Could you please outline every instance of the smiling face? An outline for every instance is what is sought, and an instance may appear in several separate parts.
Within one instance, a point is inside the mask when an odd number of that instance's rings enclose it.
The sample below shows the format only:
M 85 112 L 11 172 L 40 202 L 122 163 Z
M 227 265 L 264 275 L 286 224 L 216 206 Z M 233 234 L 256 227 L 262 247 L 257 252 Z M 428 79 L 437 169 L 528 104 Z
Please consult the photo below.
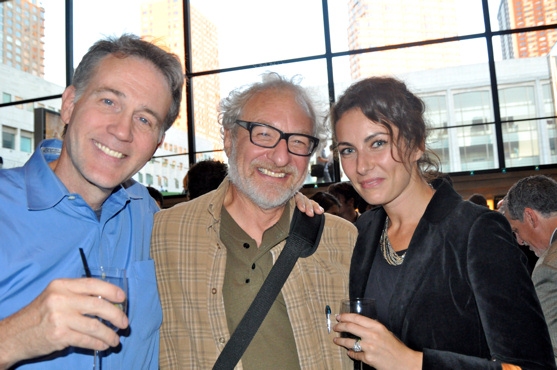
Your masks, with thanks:
M 370 120 L 364 115 L 360 109 L 355 108 L 344 113 L 337 122 L 335 128 L 341 162 L 344 171 L 357 191 L 367 203 L 377 205 L 385 205 L 397 199 L 408 187 L 413 178 L 418 178 L 419 174 L 413 177 L 412 173 L 417 174 L 417 161 L 423 153 L 418 150 L 411 154 L 407 165 L 400 159 L 399 152 L 388 132 L 386 127 Z M 397 137 L 398 131 L 396 127 L 392 126 L 393 136 Z
M 236 136 L 229 130 L 225 130 L 224 143 L 225 150 L 229 158 L 229 175 L 232 182 L 239 191 L 239 195 L 245 197 L 255 204 L 264 209 L 271 209 L 284 205 L 298 190 L 303 185 L 309 162 L 309 157 L 298 156 L 288 152 L 286 141 L 282 139 L 275 148 L 265 148 L 257 146 L 251 142 L 248 130 L 236 126 Z M 287 90 L 272 89 L 259 92 L 249 100 L 242 111 L 241 120 L 262 123 L 272 126 L 286 133 L 297 133 L 313 135 L 313 123 L 307 114 L 295 100 L 293 93 Z
M 54 166 L 55 172 L 70 192 L 80 193 L 90 205 L 98 200 L 104 201 L 114 188 L 130 178 L 146 164 L 162 141 L 163 135 L 162 125 L 171 103 L 171 97 L 168 85 L 163 75 L 149 61 L 135 57 L 118 58 L 110 54 L 100 62 L 94 75 L 86 88 L 76 100 L 75 89 L 72 85 L 63 93 L 61 117 L 68 126 L 60 158 Z

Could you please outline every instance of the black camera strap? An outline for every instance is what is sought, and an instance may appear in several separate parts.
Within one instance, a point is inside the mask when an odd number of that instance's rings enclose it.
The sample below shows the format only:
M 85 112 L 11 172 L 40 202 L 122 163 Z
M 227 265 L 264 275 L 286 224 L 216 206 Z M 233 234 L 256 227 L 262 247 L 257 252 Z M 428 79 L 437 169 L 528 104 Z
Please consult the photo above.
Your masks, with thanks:
M 317 215 L 310 217 L 302 213 L 296 207 L 291 221 L 289 235 L 284 248 L 263 284 L 258 293 L 214 365 L 212 370 L 232 370 L 241 358 L 268 312 L 287 279 L 298 258 L 305 258 L 311 256 L 317 249 L 323 229 L 325 219 L 324 215 Z

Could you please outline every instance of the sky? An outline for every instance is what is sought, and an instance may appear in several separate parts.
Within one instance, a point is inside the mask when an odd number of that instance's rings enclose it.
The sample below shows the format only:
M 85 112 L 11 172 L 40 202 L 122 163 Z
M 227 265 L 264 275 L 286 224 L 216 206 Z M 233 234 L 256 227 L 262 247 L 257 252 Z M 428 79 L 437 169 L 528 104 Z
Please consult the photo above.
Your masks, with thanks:
M 92 2 L 85 0 L 74 0 L 74 56 L 80 60 L 82 56 L 93 43 L 104 36 L 118 35 L 124 32 L 139 33 L 139 22 L 140 16 L 139 7 L 140 1 L 128 0 L 96 0 Z M 40 0 L 41 5 L 45 8 L 45 79 L 65 87 L 65 48 L 64 41 L 65 37 L 64 20 L 65 8 L 63 0 Z M 77 66 L 78 60 L 73 65 Z

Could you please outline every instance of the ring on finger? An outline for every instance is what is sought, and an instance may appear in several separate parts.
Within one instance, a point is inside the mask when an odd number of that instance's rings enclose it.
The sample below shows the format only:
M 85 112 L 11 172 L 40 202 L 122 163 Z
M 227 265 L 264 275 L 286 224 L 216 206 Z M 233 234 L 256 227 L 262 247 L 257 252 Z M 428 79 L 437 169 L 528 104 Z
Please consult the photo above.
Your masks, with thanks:
M 353 351 L 356 352 L 362 352 L 362 349 L 360 343 L 361 339 L 357 339 L 355 342 L 353 347 L 352 348 Z

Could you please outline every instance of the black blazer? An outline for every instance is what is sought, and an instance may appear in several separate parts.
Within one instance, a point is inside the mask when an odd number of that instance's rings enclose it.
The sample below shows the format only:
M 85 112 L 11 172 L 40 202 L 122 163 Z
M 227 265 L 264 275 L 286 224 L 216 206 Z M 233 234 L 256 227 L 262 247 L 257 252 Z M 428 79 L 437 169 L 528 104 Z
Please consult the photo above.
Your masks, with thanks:
M 510 226 L 502 214 L 463 200 L 445 180 L 438 180 L 435 193 L 413 235 L 389 305 L 389 322 L 383 324 L 410 348 L 424 353 L 422 369 L 501 369 L 501 362 L 517 365 L 524 369 L 556 369 L 549 335 L 542 311 L 526 266 L 526 259 L 514 241 Z M 350 273 L 350 297 L 363 297 L 386 216 L 384 209 L 380 207 L 364 213 L 356 223 L 359 234 L 352 259 Z

